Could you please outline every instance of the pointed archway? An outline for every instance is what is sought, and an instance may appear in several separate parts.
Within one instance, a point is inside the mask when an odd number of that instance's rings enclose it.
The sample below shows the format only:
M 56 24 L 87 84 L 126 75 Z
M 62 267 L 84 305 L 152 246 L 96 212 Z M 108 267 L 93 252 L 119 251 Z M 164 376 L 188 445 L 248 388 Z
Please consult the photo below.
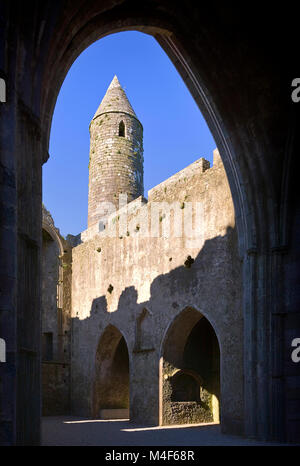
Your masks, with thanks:
M 244 379 L 244 430 L 246 435 L 265 439 L 296 440 L 298 426 L 294 418 L 296 376 L 284 357 L 290 350 L 289 328 L 297 332 L 295 309 L 300 309 L 297 302 L 295 262 L 298 252 L 297 230 L 298 222 L 296 170 L 290 170 L 298 153 L 297 114 L 289 95 L 295 60 L 290 60 L 295 54 L 297 28 L 290 27 L 284 40 L 287 47 L 279 47 L 282 36 L 275 33 L 284 21 L 290 23 L 292 18 L 288 7 L 273 12 L 271 21 L 269 9 L 260 12 L 229 9 L 212 2 L 204 9 L 195 2 L 170 2 L 162 6 L 156 2 L 112 2 L 59 2 L 55 8 L 48 2 L 16 2 L 3 10 L 5 29 L 1 39 L 2 50 L 13 50 L 12 60 L 4 59 L 2 73 L 7 83 L 7 101 L 3 107 L 0 132 L 3 179 L 1 206 L 4 213 L 1 235 L 2 279 L 5 286 L 1 294 L 1 323 L 5 339 L 10 345 L 8 352 L 10 362 L 3 367 L 5 391 L 1 408 L 4 414 L 1 422 L 5 428 L 4 444 L 40 444 L 40 322 L 41 162 L 47 159 L 51 119 L 58 91 L 71 64 L 81 51 L 98 38 L 117 31 L 136 28 L 153 34 L 173 61 L 206 117 L 220 151 L 229 180 L 235 206 L 239 241 L 243 263 L 243 312 L 245 320 L 244 347 L 245 374 Z
M 161 425 L 220 422 L 220 351 L 217 336 L 210 322 L 199 312 L 192 308 L 185 308 L 172 322 L 165 337 L 162 350 L 160 375 L 161 379 L 160 410 L 160 421 Z
M 99 417 L 103 419 L 129 418 L 129 358 L 127 345 L 124 337 L 118 329 L 112 325 L 108 325 L 100 338 L 96 354 L 95 365 L 95 370 L 93 390 L 93 416 L 97 418 Z

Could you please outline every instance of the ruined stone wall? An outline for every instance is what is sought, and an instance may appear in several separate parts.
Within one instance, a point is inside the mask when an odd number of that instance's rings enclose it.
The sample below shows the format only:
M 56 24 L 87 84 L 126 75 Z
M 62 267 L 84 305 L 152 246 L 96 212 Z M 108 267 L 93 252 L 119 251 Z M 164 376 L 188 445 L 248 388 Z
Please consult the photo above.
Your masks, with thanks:
M 66 240 L 60 235 L 59 230 L 55 228 L 53 220 L 49 212 L 43 206 L 43 238 L 42 261 L 42 411 L 43 415 L 57 415 L 70 413 L 70 365 L 71 343 L 71 289 L 72 271 L 71 267 L 72 257 L 72 249 Z
M 177 368 L 164 359 L 162 360 L 162 370 L 161 374 L 162 378 L 161 385 L 162 383 L 162 424 L 165 425 L 184 424 L 195 423 L 206 423 L 214 421 L 212 406 L 212 395 L 207 390 L 203 389 L 201 391 L 201 395 L 199 400 L 187 401 L 176 401 L 172 400 L 172 375 Z
M 57 361 L 53 362 L 47 361 L 42 361 L 42 416 L 64 415 L 70 413 L 70 365 L 66 363 L 62 363 Z
M 42 357 L 47 357 L 51 359 L 57 359 L 59 354 L 58 343 L 58 336 L 57 327 L 58 323 L 57 306 L 57 295 L 59 279 L 59 257 L 60 253 L 58 244 L 52 238 L 44 229 L 43 232 L 42 255 L 42 347 L 44 342 L 44 348 L 42 348 Z M 49 347 L 48 356 L 45 355 L 46 349 L 43 337 L 47 333 L 51 338 L 52 351 Z
M 93 381 L 95 377 L 95 359 L 99 340 L 107 325 L 111 324 L 120 330 L 128 346 L 130 371 L 130 417 L 137 422 L 158 423 L 161 410 L 162 395 L 159 381 L 162 377 L 160 362 L 165 334 L 176 316 L 188 306 L 198 311 L 209 320 L 217 335 L 221 353 L 221 415 L 223 423 L 241 430 L 243 422 L 243 338 L 241 262 L 238 255 L 233 203 L 225 172 L 219 155 L 215 151 L 213 168 L 208 168 L 208 163 L 201 159 L 151 190 L 148 203 L 142 197 L 129 204 L 128 224 L 122 226 L 122 211 L 116 212 L 110 217 L 107 231 L 96 234 L 92 228 L 81 234 L 82 243 L 73 249 L 72 309 L 72 410 L 74 414 L 89 416 L 93 410 Z M 192 243 L 186 235 L 177 237 L 173 227 L 168 238 L 164 229 L 168 221 L 168 205 L 174 202 L 179 203 L 182 217 L 189 212 L 190 205 L 198 202 L 202 210 L 201 235 Z M 154 204 L 164 201 L 165 206 L 156 217 L 159 233 L 157 237 L 145 237 L 143 229 L 145 217 L 151 224 Z M 116 237 L 107 237 L 109 228 L 116 228 Z
M 174 402 L 170 403 L 164 398 L 164 402 L 167 407 L 165 414 L 163 425 L 167 425 L 190 424 L 195 423 L 210 423 L 214 421 L 211 411 L 205 407 L 199 402 Z

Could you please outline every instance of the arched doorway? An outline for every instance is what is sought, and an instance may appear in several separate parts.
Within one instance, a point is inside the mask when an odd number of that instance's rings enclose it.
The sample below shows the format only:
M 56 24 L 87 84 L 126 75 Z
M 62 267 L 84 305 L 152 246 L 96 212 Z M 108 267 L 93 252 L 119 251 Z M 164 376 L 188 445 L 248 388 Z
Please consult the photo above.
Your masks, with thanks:
M 187 308 L 178 315 L 170 326 L 164 340 L 161 361 L 161 392 L 160 397 L 161 409 L 160 424 L 175 424 L 219 422 L 220 386 L 220 351 L 217 337 L 211 324 L 201 313 L 192 308 Z
M 97 350 L 95 364 L 95 373 L 93 391 L 93 416 L 105 419 L 129 418 L 129 358 L 127 345 L 125 339 L 121 333 L 116 327 L 109 325 L 104 331 L 100 339 Z

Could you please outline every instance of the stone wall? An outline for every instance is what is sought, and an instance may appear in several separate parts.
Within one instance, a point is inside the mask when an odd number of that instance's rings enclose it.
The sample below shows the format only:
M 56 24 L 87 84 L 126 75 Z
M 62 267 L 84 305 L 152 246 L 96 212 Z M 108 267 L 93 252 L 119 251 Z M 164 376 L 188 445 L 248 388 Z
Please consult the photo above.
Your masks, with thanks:
M 57 229 L 49 212 L 43 207 L 42 286 L 42 411 L 43 415 L 57 415 L 70 413 L 70 365 L 71 343 L 71 289 L 72 271 L 71 267 L 72 257 L 72 249 L 68 242 L 62 237 Z
M 166 414 L 164 424 L 171 425 L 185 424 L 200 423 L 208 423 L 213 422 L 213 417 L 210 410 L 206 408 L 206 406 L 199 402 L 173 402 L 168 404 L 168 409 L 166 410 Z
M 241 263 L 238 253 L 233 204 L 225 172 L 219 156 L 215 152 L 214 165 L 211 169 L 205 160 L 198 161 L 150 191 L 148 203 L 141 197 L 124 208 L 129 211 L 126 225 L 122 224 L 122 211 L 112 213 L 105 231 L 100 233 L 86 231 L 81 234 L 82 243 L 73 249 L 72 311 L 72 409 L 74 414 L 88 416 L 93 412 L 93 383 L 96 377 L 95 368 L 96 353 L 101 336 L 108 325 L 114 325 L 124 336 L 129 351 L 130 381 L 130 417 L 137 422 L 150 423 L 162 423 L 161 414 L 162 397 L 160 381 L 162 377 L 160 362 L 166 332 L 176 317 L 188 306 L 209 320 L 218 338 L 221 355 L 221 417 L 224 425 L 235 426 L 236 430 L 243 429 L 243 326 L 241 294 Z M 198 202 L 203 213 L 199 237 L 193 242 L 185 235 L 178 237 L 173 226 L 167 236 L 168 209 L 173 202 L 179 203 L 181 216 L 190 217 L 190 203 L 195 209 Z M 144 235 L 144 224 L 158 223 L 158 236 Z M 166 202 L 154 221 L 152 208 L 159 202 Z M 115 231 L 115 237 L 109 237 L 109 231 Z M 191 214 L 195 220 L 195 211 Z M 171 211 L 171 223 L 174 216 Z
M 64 415 L 70 413 L 70 365 L 67 363 L 62 363 L 55 361 L 42 361 L 42 412 L 43 416 Z
M 58 244 L 44 229 L 43 231 L 42 274 L 42 355 L 43 359 L 58 359 L 59 355 L 58 326 L 58 292 L 60 276 L 59 269 L 60 265 L 60 261 L 59 257 L 60 253 Z M 47 351 L 46 344 L 47 346 L 46 337 L 49 336 L 49 342 L 52 348 L 48 348 L 48 355 L 46 355 Z

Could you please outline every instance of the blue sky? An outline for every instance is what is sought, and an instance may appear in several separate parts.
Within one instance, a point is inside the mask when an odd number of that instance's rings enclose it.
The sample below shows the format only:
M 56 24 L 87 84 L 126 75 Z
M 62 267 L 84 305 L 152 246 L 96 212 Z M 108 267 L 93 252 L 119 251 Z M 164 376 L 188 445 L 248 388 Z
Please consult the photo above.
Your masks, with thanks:
M 43 167 L 43 202 L 52 215 L 56 225 L 65 237 L 68 233 L 77 234 L 87 228 L 89 140 L 89 124 L 115 74 L 116 74 L 144 128 L 144 176 L 145 198 L 150 189 L 201 157 L 205 157 L 212 163 L 212 152 L 216 145 L 200 111 L 174 66 L 163 50 L 153 37 L 142 33 L 130 31 L 110 35 L 97 41 L 85 50 L 72 65 L 60 90 L 53 117 L 50 139 L 49 160 Z

